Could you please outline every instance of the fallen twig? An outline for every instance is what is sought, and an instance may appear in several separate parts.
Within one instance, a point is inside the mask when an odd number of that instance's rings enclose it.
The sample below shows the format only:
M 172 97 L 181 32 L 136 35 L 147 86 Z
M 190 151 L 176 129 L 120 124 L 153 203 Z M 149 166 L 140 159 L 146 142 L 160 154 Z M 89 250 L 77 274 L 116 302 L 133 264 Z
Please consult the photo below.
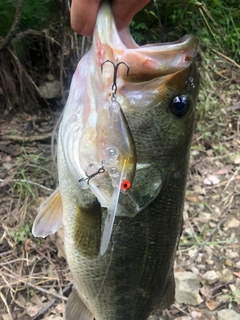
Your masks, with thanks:
M 30 260 L 26 258 L 19 258 L 11 260 L 6 262 L 0 263 L 0 267 L 1 267 L 5 265 L 10 265 L 14 263 L 14 262 L 23 261 L 29 262 L 31 263 L 35 261 L 36 260 L 35 256 L 32 260 Z
M 225 55 L 218 51 L 214 49 L 210 49 L 217 54 L 233 64 L 239 68 L 240 68 L 240 65 L 235 61 Z
M 236 103 L 236 104 L 232 106 L 227 108 L 226 110 L 229 111 L 235 111 L 240 109 L 240 102 Z
M 7 310 L 8 316 L 9 314 L 9 319 L 12 320 L 14 319 L 12 318 L 10 310 L 7 302 L 4 296 L 0 290 L 0 296 Z
M 46 140 L 52 137 L 52 135 L 50 132 L 49 134 L 41 135 L 32 136 L 28 137 L 23 137 L 15 135 L 10 135 L 2 136 L 1 139 L 4 140 L 8 140 L 24 142 L 30 142 Z
M 15 18 L 13 23 L 6 37 L 1 41 L 0 46 L 0 51 L 6 47 L 8 46 L 8 45 L 14 37 L 17 32 L 20 23 L 22 7 L 24 2 L 24 0 L 18 0 L 16 8 Z
M 36 320 L 41 316 L 43 315 L 52 307 L 56 300 L 56 298 L 53 299 L 53 300 L 49 302 L 46 306 L 39 311 L 31 320 Z M 63 294 L 64 293 L 69 290 L 72 285 L 73 284 L 71 284 L 67 285 L 63 290 Z
M 21 179 L 16 179 L 8 180 L 0 179 L 0 182 L 9 183 L 9 182 L 13 182 L 26 183 L 31 184 L 46 190 L 52 192 L 53 190 L 42 185 L 38 183 L 32 181 Z
M 35 285 L 27 281 L 25 281 L 21 279 L 19 279 L 19 282 L 21 282 L 25 284 L 25 285 L 37 290 L 44 293 L 48 295 L 51 295 L 59 299 L 61 299 L 65 301 L 66 301 L 68 300 L 69 299 L 57 293 L 51 292 L 47 291 L 49 290 L 44 289 L 37 285 Z

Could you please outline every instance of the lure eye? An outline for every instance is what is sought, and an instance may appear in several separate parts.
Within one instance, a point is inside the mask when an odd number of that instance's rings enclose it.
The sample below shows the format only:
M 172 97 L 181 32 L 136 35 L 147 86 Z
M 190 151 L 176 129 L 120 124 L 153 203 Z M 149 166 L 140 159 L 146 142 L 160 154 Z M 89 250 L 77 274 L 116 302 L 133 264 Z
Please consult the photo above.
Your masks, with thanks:
M 130 189 L 131 185 L 131 183 L 127 180 L 123 180 L 121 184 L 121 190 L 124 192 L 128 191 Z
M 177 96 L 174 98 L 170 107 L 170 109 L 173 115 L 180 118 L 181 117 L 182 117 L 188 113 L 190 107 L 189 105 L 189 101 L 187 96 L 185 95 L 180 95 L 182 96 Z

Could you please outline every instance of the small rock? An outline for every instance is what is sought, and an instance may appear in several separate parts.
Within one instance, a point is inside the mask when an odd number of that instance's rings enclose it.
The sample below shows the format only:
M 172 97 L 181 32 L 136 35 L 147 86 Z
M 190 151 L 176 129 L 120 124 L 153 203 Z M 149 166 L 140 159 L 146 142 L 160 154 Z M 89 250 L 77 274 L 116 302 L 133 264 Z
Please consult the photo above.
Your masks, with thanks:
M 195 275 L 191 272 L 176 272 L 175 275 L 176 288 L 175 297 L 177 302 L 179 303 L 183 303 L 189 305 L 196 305 L 201 304 L 202 300 L 199 294 L 199 288 L 200 286 L 199 281 L 196 275 Z
M 234 311 L 230 309 L 224 309 L 222 310 L 218 312 L 217 311 L 218 319 L 219 320 L 240 320 L 240 314 L 239 314 Z
M 41 85 L 39 87 L 39 91 L 42 98 L 47 99 L 52 99 L 61 97 L 61 85 L 60 81 L 56 80 L 49 82 L 45 82 Z
M 210 285 L 211 285 L 215 283 L 219 280 L 219 276 L 217 274 L 214 270 L 209 270 L 211 271 L 208 271 L 204 274 L 203 274 L 202 278 Z
M 222 212 L 222 210 L 218 207 L 214 205 L 212 205 L 212 209 L 213 208 L 215 213 L 217 216 L 221 216 Z
M 187 190 L 186 193 L 186 195 L 185 196 L 188 201 L 191 202 L 195 203 L 199 201 L 197 196 L 192 193 L 192 192 Z
M 210 246 L 207 246 L 204 248 L 208 255 L 209 259 L 210 258 L 212 257 L 209 257 L 211 254 L 212 256 L 213 250 Z
M 237 155 L 234 160 L 234 164 L 240 164 L 240 155 Z
M 147 318 L 149 319 L 146 320 L 159 320 L 159 317 L 155 315 L 153 315 Z
M 198 269 L 201 270 L 205 270 L 206 269 L 206 265 L 202 264 L 200 264 L 199 266 L 198 264 Z
M 214 265 L 214 260 L 208 259 L 206 259 L 206 263 L 211 266 Z
M 235 285 L 231 284 L 230 283 L 229 287 L 233 293 L 237 290 L 237 287 Z
M 219 306 L 220 305 L 219 301 L 216 301 L 212 299 L 207 299 L 205 303 L 209 310 L 212 311 L 216 310 Z
M 232 232 L 229 239 L 229 243 L 232 243 L 230 242 L 235 243 L 239 243 L 238 236 L 236 236 L 236 235 L 233 231 L 233 234 Z
M 239 288 L 234 285 L 230 284 L 229 286 L 232 293 L 236 302 L 238 302 L 239 305 L 240 297 L 240 292 Z
M 209 175 L 204 179 L 203 184 L 208 185 L 215 185 L 219 183 L 220 182 L 219 178 L 215 175 Z
M 232 272 L 228 269 L 223 269 L 222 274 L 220 280 L 220 282 L 225 283 L 227 283 L 234 279 Z
M 8 170 L 12 169 L 15 165 L 16 164 L 7 163 L 3 163 L 2 165 L 4 169 Z
M 50 74 L 47 74 L 46 77 L 48 81 L 53 81 L 55 79 L 54 75 Z
M 221 290 L 223 294 L 225 294 L 229 293 L 229 290 L 225 288 L 224 288 Z
M 230 249 L 226 249 L 226 256 L 231 259 L 236 258 L 238 257 L 238 253 L 237 252 Z
M 213 229 L 218 225 L 214 222 L 209 222 L 210 229 L 211 228 Z
M 193 319 L 194 319 L 198 320 L 203 319 L 204 315 L 204 311 L 202 310 L 194 310 L 190 312 L 190 314 L 192 318 Z
M 204 196 L 206 195 L 206 189 L 201 186 L 201 185 L 197 183 L 192 186 L 194 193 Z
M 204 255 L 200 254 L 199 254 L 196 259 L 197 264 L 198 263 L 201 263 L 202 261 L 202 256 Z
M 190 249 L 188 252 L 189 257 L 191 257 L 195 255 L 197 251 L 197 248 L 193 249 Z
M 211 214 L 205 212 L 201 212 L 199 215 L 199 217 L 198 217 L 201 222 L 203 223 L 207 223 L 209 222 L 211 218 Z
M 236 268 L 236 266 L 235 262 L 229 259 L 226 259 L 224 263 L 226 266 Z
M 199 275 L 199 271 L 198 268 L 197 268 L 193 266 L 191 269 L 191 270 L 197 277 Z
M 238 228 L 240 225 L 240 221 L 234 217 L 229 221 L 227 223 L 228 228 Z

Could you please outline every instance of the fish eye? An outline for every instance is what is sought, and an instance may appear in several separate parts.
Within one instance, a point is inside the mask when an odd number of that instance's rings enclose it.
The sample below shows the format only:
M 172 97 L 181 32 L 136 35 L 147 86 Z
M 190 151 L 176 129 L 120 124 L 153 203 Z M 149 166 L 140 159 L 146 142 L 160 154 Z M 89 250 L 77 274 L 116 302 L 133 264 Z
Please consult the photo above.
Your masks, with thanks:
M 187 114 L 190 108 L 189 103 L 188 97 L 185 95 L 179 95 L 181 96 L 176 96 L 173 100 L 171 104 L 170 109 L 173 115 L 179 118 L 182 117 Z

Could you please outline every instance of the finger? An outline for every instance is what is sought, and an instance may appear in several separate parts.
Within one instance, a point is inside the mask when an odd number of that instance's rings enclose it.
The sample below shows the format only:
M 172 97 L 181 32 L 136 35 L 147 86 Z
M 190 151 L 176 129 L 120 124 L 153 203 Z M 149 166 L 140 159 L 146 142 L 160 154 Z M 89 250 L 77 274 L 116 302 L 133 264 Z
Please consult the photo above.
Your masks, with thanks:
M 117 28 L 120 30 L 129 25 L 134 15 L 140 11 L 150 0 L 129 0 L 127 1 L 117 0 L 112 2 L 112 8 L 113 16 L 114 16 Z
M 73 30 L 78 33 L 85 36 L 92 35 L 94 28 L 98 11 L 99 5 L 101 0 L 72 0 L 71 10 L 70 13 L 71 25 Z

